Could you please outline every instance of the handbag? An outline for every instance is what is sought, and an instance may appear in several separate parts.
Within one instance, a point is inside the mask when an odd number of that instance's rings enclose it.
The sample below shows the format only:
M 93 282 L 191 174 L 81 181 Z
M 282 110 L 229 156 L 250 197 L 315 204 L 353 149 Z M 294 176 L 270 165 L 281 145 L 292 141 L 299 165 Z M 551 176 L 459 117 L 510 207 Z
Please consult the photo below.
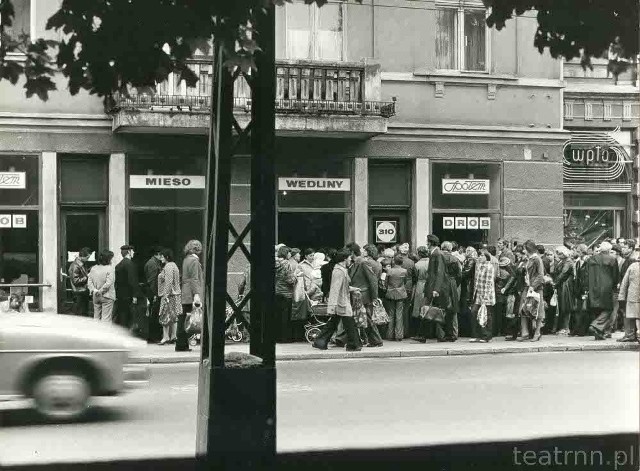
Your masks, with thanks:
M 355 311 L 354 312 L 354 320 L 357 328 L 367 328 L 368 324 L 366 308 L 362 305 L 361 304 L 360 308 Z
M 372 321 L 374 325 L 381 325 L 389 323 L 389 317 L 385 309 L 381 300 L 377 299 L 373 301 L 372 314 Z
M 510 319 L 515 318 L 515 295 L 512 294 L 507 296 L 506 318 Z
M 445 323 L 445 319 L 444 310 L 440 308 L 436 307 L 432 305 L 422 306 L 420 310 L 420 318 L 438 323 L 443 324 Z
M 488 315 L 487 312 L 487 308 L 484 302 L 483 302 L 480 307 L 477 314 L 477 320 L 479 325 L 484 328 L 487 324 L 487 319 Z
M 189 334 L 194 334 L 201 333 L 202 329 L 203 315 L 203 311 L 201 306 L 197 307 L 194 307 L 192 311 L 187 314 L 185 322 L 185 331 Z
M 540 295 L 531 288 L 529 288 L 527 295 L 523 304 L 521 308 L 521 313 L 523 316 L 535 319 L 538 317 L 538 313 L 540 301 Z

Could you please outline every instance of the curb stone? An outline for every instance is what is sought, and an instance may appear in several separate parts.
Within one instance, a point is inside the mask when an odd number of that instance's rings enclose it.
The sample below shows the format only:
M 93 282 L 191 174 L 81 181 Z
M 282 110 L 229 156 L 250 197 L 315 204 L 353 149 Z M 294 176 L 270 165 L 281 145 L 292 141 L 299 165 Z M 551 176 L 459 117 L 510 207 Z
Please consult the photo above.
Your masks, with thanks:
M 359 352 L 348 352 L 337 350 L 327 352 L 313 351 L 282 353 L 277 355 L 277 361 L 328 360 L 358 358 L 408 358 L 456 356 L 467 356 L 493 354 L 515 354 L 524 353 L 578 351 L 638 351 L 640 347 L 637 343 L 611 343 L 596 342 L 588 344 L 572 345 L 563 345 L 490 347 L 468 349 L 458 348 L 438 350 L 434 349 L 414 350 L 392 350 L 382 351 L 373 349 L 364 349 Z M 130 358 L 130 364 L 173 364 L 196 363 L 200 361 L 200 353 L 194 353 L 189 355 L 171 356 L 146 355 Z

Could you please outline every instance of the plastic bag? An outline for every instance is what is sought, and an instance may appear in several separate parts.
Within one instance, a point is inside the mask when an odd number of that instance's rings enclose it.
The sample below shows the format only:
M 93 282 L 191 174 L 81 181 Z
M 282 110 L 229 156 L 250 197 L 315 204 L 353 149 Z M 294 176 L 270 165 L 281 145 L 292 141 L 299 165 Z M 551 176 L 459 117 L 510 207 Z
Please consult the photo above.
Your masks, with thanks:
M 201 333 L 202 329 L 203 316 L 203 312 L 202 307 L 194 307 L 192 311 L 187 314 L 185 322 L 185 331 L 189 334 Z
M 478 311 L 477 316 L 478 324 L 482 327 L 484 328 L 487 324 L 487 309 L 486 304 L 482 303 Z
M 553 295 L 550 301 L 550 306 L 554 307 L 557 306 L 558 302 L 557 294 L 557 290 L 554 290 Z
M 377 299 L 373 301 L 372 316 L 372 320 L 373 324 L 377 325 L 381 325 L 389 323 L 389 317 L 385 309 L 381 300 Z

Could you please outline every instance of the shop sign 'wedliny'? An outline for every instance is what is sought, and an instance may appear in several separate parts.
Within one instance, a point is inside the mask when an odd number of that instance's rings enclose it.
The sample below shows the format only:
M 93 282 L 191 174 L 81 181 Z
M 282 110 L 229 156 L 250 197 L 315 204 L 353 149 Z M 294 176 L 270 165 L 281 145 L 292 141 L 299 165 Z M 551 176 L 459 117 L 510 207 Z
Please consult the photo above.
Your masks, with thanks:
M 135 189 L 205 189 L 205 177 L 203 176 L 175 175 L 130 175 L 130 188 Z
M 346 178 L 316 178 L 294 177 L 280 177 L 278 180 L 278 188 L 282 191 L 332 191 L 345 192 L 350 191 L 350 179 Z

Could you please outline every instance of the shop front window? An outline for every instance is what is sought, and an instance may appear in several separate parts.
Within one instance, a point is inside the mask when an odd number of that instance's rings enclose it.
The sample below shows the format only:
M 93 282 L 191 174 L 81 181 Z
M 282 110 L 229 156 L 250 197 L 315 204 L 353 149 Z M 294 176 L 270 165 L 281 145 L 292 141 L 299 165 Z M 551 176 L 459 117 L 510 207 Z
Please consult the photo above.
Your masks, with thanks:
M 131 156 L 128 161 L 129 199 L 129 243 L 136 247 L 134 261 L 140 272 L 140 280 L 144 282 L 143 271 L 144 265 L 151 255 L 154 246 L 169 248 L 174 251 L 176 263 L 180 266 L 183 258 L 183 248 L 188 241 L 194 239 L 202 241 L 204 231 L 205 185 L 206 162 L 204 157 L 187 157 L 173 158 L 154 156 Z
M 40 310 L 40 287 L 19 286 L 40 283 L 39 225 L 39 159 L 35 156 L 13 156 L 3 155 L 0 160 L 0 303 L 11 293 L 21 293 L 25 296 L 31 310 Z
M 495 243 L 501 235 L 501 197 L 502 193 L 501 182 L 502 169 L 500 164 L 478 163 L 434 163 L 432 167 L 432 195 L 433 231 L 442 240 L 454 241 L 466 246 L 487 243 Z
M 343 246 L 346 240 L 352 237 L 351 205 L 352 193 L 352 159 L 310 159 L 302 162 L 291 159 L 282 159 L 276 164 L 278 179 L 278 217 L 277 234 L 278 242 L 301 249 L 309 248 L 337 248 Z
M 609 238 L 620 237 L 621 229 L 622 210 L 584 209 L 566 209 L 564 215 L 564 221 L 565 241 L 574 244 L 585 244 L 590 247 L 596 245 L 603 240 Z

